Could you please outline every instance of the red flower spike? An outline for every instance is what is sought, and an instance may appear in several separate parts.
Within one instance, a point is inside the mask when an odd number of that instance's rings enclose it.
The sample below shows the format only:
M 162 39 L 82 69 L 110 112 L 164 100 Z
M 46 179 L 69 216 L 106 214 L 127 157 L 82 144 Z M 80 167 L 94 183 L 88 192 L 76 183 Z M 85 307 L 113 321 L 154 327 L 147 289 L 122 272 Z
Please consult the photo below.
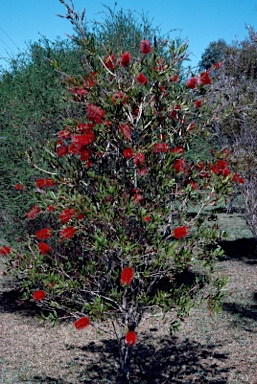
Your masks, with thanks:
M 128 331 L 125 337 L 125 341 L 128 346 L 132 347 L 136 344 L 137 340 L 137 336 L 135 332 L 133 331 Z
M 59 218 L 62 223 L 62 224 L 66 224 L 70 219 L 76 215 L 76 211 L 74 209 L 70 208 L 63 210 L 59 216 Z
M 76 232 L 76 228 L 69 226 L 71 227 L 66 227 L 66 228 L 60 231 L 60 237 L 66 238 L 67 239 L 72 237 Z
M 155 143 L 153 147 L 153 152 L 156 153 L 165 153 L 169 151 L 169 145 L 166 143 Z
M 195 123 L 191 123 L 189 124 L 187 129 L 190 131 L 192 131 L 195 127 Z
M 124 157 L 128 159 L 132 158 L 134 154 L 132 149 L 130 148 L 125 148 L 123 152 Z
M 35 185 L 37 186 L 35 187 L 41 188 L 53 186 L 55 185 L 55 181 L 51 178 L 46 178 L 44 179 L 40 179 L 36 180 Z
M 149 173 L 149 169 L 147 168 L 141 168 L 143 169 L 138 169 L 138 171 L 137 171 L 139 176 L 144 176 L 148 174 Z
M 133 199 L 135 204 L 137 204 L 141 203 L 144 199 L 143 195 L 137 193 L 133 195 Z
M 88 326 L 89 326 L 90 322 L 88 318 L 89 317 L 83 317 L 74 322 L 74 326 L 75 326 L 77 330 L 80 330 Z
M 216 62 L 218 63 L 213 64 L 213 68 L 214 70 L 218 69 L 222 67 L 222 63 L 220 62 Z
M 67 146 L 62 145 L 60 146 L 56 149 L 56 152 L 58 157 L 62 157 L 68 154 L 69 150 L 68 152 L 69 147 Z
M 121 273 L 120 284 L 123 285 L 130 285 L 134 276 L 134 270 L 132 268 L 128 267 L 125 268 L 124 267 Z
M 238 174 L 234 174 L 232 178 L 233 183 L 234 182 L 238 182 L 237 183 L 241 184 L 245 183 L 245 180 Z
M 38 243 L 38 246 L 39 252 L 43 254 L 44 255 L 48 253 L 51 249 L 51 247 L 47 244 L 43 242 L 39 242 L 41 243 Z
M 24 186 L 21 184 L 15 184 L 14 187 L 16 190 L 20 190 L 20 191 L 24 189 Z
M 173 234 L 176 239 L 180 239 L 186 236 L 189 232 L 188 227 L 186 226 L 181 226 L 183 227 L 179 227 L 175 229 L 174 228 Z
M 151 221 L 151 217 L 149 216 L 147 216 L 143 218 L 144 221 L 149 222 Z
M 179 147 L 176 147 L 170 150 L 172 151 L 169 152 L 179 154 L 183 154 L 184 152 L 184 148 L 181 146 L 177 146 Z
M 104 60 L 104 63 L 106 67 L 112 71 L 114 70 L 115 66 L 115 61 L 116 57 L 115 54 L 111 54 L 113 55 L 107 55 Z
M 49 212 L 56 210 L 54 209 L 56 208 L 52 205 L 48 206 L 50 207 L 47 207 L 46 211 Z
M 75 151 L 76 153 L 82 149 L 85 146 L 89 145 L 95 138 L 93 131 L 90 131 L 84 134 L 76 135 L 75 134 L 72 138 L 72 143 L 74 146 Z
M 148 81 L 148 80 L 144 75 L 143 73 L 139 73 L 138 77 L 137 78 L 138 83 L 141 85 L 147 85 Z
M 31 220 L 32 220 L 40 213 L 40 209 L 36 204 L 35 206 L 31 208 L 29 212 L 28 213 L 27 212 L 25 216 Z
M 145 158 L 144 154 L 140 153 L 138 153 L 134 155 L 133 161 L 136 166 L 142 166 L 144 164 Z
M 51 229 L 49 228 L 46 228 L 42 229 L 36 232 L 36 234 L 35 234 L 38 239 L 41 240 L 49 238 L 52 236 L 51 231 Z
M 130 62 L 131 58 L 131 56 L 130 52 L 123 52 L 122 54 L 121 61 L 121 65 L 124 67 L 128 66 Z
M 87 115 L 87 119 L 91 121 L 96 124 L 99 124 L 103 122 L 104 114 L 105 116 L 105 111 L 96 106 L 91 103 L 90 103 L 86 105 Z
M 149 40 L 142 40 L 140 44 L 140 49 L 142 53 L 143 54 L 147 54 L 151 52 L 151 44 Z
M 187 84 L 186 84 L 189 89 L 195 89 L 197 87 L 198 83 L 198 78 L 194 77 L 192 77 L 188 80 Z
M 4 247 L 0 247 L 0 255 L 6 256 L 10 254 L 11 250 L 11 248 L 7 246 L 2 246 Z
M 46 293 L 42 290 L 38 290 L 36 291 L 35 291 L 32 297 L 34 300 L 39 301 L 43 300 L 46 296 Z
M 63 139 L 69 139 L 70 137 L 70 133 L 69 129 L 64 129 L 66 130 L 59 131 L 58 134 L 58 138 Z
M 195 109 L 196 108 L 200 108 L 202 105 L 202 101 L 199 99 L 197 99 L 194 104 Z
M 119 126 L 119 129 L 121 133 L 124 137 L 127 140 L 131 141 L 131 131 L 130 126 L 126 124 L 123 124 Z
M 88 161 L 90 159 L 91 155 L 91 151 L 87 149 L 83 148 L 82 148 L 79 153 L 80 153 L 80 160 L 83 161 Z
M 174 164 L 173 168 L 174 166 L 174 168 L 177 172 L 177 173 L 185 171 L 186 167 L 186 163 L 185 159 L 178 159 Z
M 212 82 L 210 76 L 209 78 L 209 73 L 210 72 L 207 71 L 200 73 L 199 78 L 200 85 L 201 84 L 207 85 L 212 83 L 210 82 Z
M 171 79 L 171 81 L 176 82 L 180 81 L 179 80 L 179 76 L 178 75 L 174 75 Z

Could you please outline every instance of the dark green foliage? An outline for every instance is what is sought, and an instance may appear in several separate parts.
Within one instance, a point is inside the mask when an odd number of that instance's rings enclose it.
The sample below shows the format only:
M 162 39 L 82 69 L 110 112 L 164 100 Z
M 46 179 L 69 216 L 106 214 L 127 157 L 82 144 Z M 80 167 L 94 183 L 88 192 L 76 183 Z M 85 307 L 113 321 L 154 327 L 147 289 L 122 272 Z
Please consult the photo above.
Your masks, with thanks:
M 50 135 L 53 135 L 58 124 L 70 115 L 74 115 L 75 109 L 66 105 L 63 100 L 65 88 L 62 83 L 62 78 L 56 69 L 61 61 L 62 69 L 68 73 L 72 71 L 74 74 L 74 67 L 78 67 L 79 51 L 73 47 L 69 41 L 58 41 L 51 43 L 46 38 L 28 46 L 28 51 L 20 54 L 10 62 L 10 70 L 2 73 L 0 85 L 0 160 L 1 177 L 0 192 L 0 229 L 3 236 L 13 240 L 14 232 L 19 238 L 22 233 L 22 227 L 19 218 L 23 219 L 25 212 L 30 208 L 31 204 L 25 192 L 22 193 L 22 205 L 21 201 L 21 193 L 15 190 L 14 184 L 21 183 L 29 188 L 33 179 L 41 173 L 29 165 L 25 158 L 25 150 L 33 153 L 37 160 L 37 164 L 43 166 L 41 159 L 40 152 Z
M 211 42 L 202 55 L 201 59 L 199 63 L 199 69 L 202 70 L 206 70 L 212 67 L 212 65 L 218 62 L 222 62 L 225 58 L 228 47 L 227 43 L 222 39 L 220 39 L 216 42 Z

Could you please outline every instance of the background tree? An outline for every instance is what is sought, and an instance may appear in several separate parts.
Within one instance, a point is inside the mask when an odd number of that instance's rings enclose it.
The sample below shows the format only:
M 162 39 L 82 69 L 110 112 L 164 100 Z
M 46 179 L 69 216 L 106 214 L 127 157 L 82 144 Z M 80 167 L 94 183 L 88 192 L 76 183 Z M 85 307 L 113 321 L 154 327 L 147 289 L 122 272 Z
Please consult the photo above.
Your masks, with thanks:
M 228 47 L 227 43 L 222 39 L 220 39 L 217 41 L 211 42 L 202 55 L 198 65 L 201 72 L 202 71 L 207 70 L 212 67 L 215 63 L 224 61 Z
M 234 43 L 227 51 L 225 63 L 220 70 L 220 76 L 219 81 L 212 86 L 213 90 L 208 96 L 208 102 L 213 114 L 212 119 L 213 128 L 216 133 L 217 142 L 221 148 L 227 146 L 233 151 L 232 164 L 242 175 L 246 182 L 241 181 L 244 187 L 243 195 L 235 190 L 235 194 L 240 200 L 239 204 L 235 205 L 245 216 L 248 224 L 255 238 L 257 234 L 257 197 L 256 193 L 257 187 L 256 169 L 257 171 L 256 154 L 257 130 L 256 120 L 257 94 L 256 70 L 257 44 L 256 33 L 253 28 L 248 27 L 249 36 L 241 42 Z

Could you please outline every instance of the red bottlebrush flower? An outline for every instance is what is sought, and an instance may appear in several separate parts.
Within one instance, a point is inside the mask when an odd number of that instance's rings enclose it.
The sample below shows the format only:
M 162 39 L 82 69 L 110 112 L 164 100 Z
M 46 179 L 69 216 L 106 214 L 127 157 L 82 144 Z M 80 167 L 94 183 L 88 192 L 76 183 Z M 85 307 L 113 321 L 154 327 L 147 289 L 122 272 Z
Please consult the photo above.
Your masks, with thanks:
M 67 227 L 64 229 L 60 231 L 60 236 L 67 239 L 72 237 L 76 232 L 76 228 L 70 226 L 68 227 Z
M 186 84 L 189 89 L 195 89 L 197 87 L 198 83 L 198 78 L 196 77 L 192 77 L 188 80 L 187 84 Z
M 96 124 L 99 124 L 103 122 L 104 114 L 105 116 L 105 111 L 96 106 L 91 103 L 90 103 L 86 105 L 87 115 L 87 119 L 91 121 Z
M 38 290 L 36 291 L 35 291 L 32 297 L 34 300 L 39 301 L 43 300 L 46 296 L 46 293 L 42 290 Z
M 35 206 L 31 208 L 29 212 L 27 212 L 25 216 L 31 220 L 32 220 L 40 213 L 40 209 L 36 204 Z
M 186 163 L 185 159 L 178 159 L 174 164 L 174 168 L 178 173 L 184 171 L 186 168 Z
M 171 153 L 181 154 L 184 153 L 184 148 L 181 146 L 177 146 L 179 147 L 176 147 L 172 149 L 171 148 Z
M 51 249 L 51 247 L 47 244 L 43 242 L 39 242 L 41 243 L 38 243 L 38 248 L 41 254 L 42 253 L 44 255 L 48 253 Z
M 144 154 L 140 153 L 138 153 L 134 155 L 133 161 L 136 166 L 142 166 L 144 164 L 145 158 Z
M 80 330 L 88 326 L 89 326 L 90 322 L 88 318 L 89 317 L 83 317 L 74 322 L 74 326 L 75 326 L 77 330 Z
M 216 69 L 214 70 L 221 68 L 222 67 L 222 63 L 220 62 L 216 62 L 218 63 L 213 64 L 213 69 Z
M 83 213 L 79 213 L 77 216 L 78 220 L 83 220 L 84 216 L 84 214 Z
M 68 154 L 69 150 L 68 152 L 69 147 L 67 146 L 62 145 L 58 147 L 57 146 L 56 152 L 58 156 L 58 157 L 62 157 Z
M 113 55 L 107 55 L 104 60 L 104 63 L 106 67 L 112 71 L 114 70 L 115 66 L 115 61 L 116 57 L 115 54 L 111 54 Z
M 95 124 L 93 123 L 78 123 L 78 124 L 76 128 L 76 132 L 82 134 L 90 132 L 94 128 Z
M 147 54 L 150 53 L 151 49 L 151 44 L 149 40 L 142 40 L 140 44 L 140 49 L 143 54 Z
M 130 52 L 123 52 L 122 54 L 121 61 L 121 65 L 124 67 L 128 66 L 128 63 L 129 65 L 131 59 L 131 55 Z
M 123 124 L 119 126 L 119 129 L 121 133 L 124 137 L 125 139 L 130 141 L 131 139 L 131 130 L 129 125 L 127 124 Z
M 59 131 L 58 134 L 58 138 L 63 139 L 69 139 L 70 137 L 70 133 L 69 129 L 64 129 L 66 130 Z
M 123 93 L 121 92 L 117 92 L 113 94 L 111 98 L 112 103 L 116 105 L 122 102 L 123 100 Z
M 133 199 L 135 204 L 137 204 L 141 203 L 144 199 L 143 195 L 136 193 L 135 195 L 134 193 Z
M 227 166 L 229 165 L 227 161 L 223 160 L 219 160 L 217 163 L 217 166 L 219 170 L 223 170 L 229 167 Z
M 134 154 L 133 150 L 130 148 L 125 148 L 123 152 L 124 157 L 128 159 L 132 158 Z
M 202 105 L 202 101 L 199 99 L 197 99 L 194 104 L 195 109 L 196 108 L 200 108 Z
M 91 155 L 91 151 L 87 149 L 83 148 L 82 148 L 79 153 L 80 153 L 80 160 L 84 161 L 88 161 L 89 160 Z
M 70 145 L 69 151 L 75 154 L 79 152 L 83 147 L 89 145 L 95 138 L 94 132 L 93 131 L 89 131 L 89 132 L 85 134 L 75 135 L 72 138 L 72 143 L 74 147 L 71 147 Z M 74 148 L 73 150 L 71 149 Z
M 210 76 L 209 78 L 209 73 L 210 72 L 207 71 L 200 73 L 199 78 L 200 85 L 201 84 L 207 85 L 212 83 L 210 82 L 212 82 Z
M 51 229 L 49 228 L 44 228 L 36 232 L 35 236 L 40 240 L 46 239 L 51 237 L 52 236 L 51 231 Z
M 54 209 L 56 208 L 52 205 L 48 206 L 50 207 L 47 207 L 46 211 L 49 212 L 56 210 Z
M 11 248 L 7 246 L 2 246 L 4 247 L 0 247 L 0 255 L 7 256 L 9 253 L 10 255 L 11 249 Z
M 137 170 L 139 176 L 144 176 L 148 174 L 149 170 L 148 168 L 142 168 Z
M 144 221 L 149 222 L 151 221 L 151 217 L 149 216 L 147 216 L 143 218 Z
M 189 183 L 193 191 L 194 190 L 198 189 L 198 184 L 195 182 L 192 181 Z
M 135 345 L 137 341 L 137 337 L 135 332 L 133 331 L 128 331 L 125 337 L 125 341 L 127 345 L 131 347 Z
M 14 187 L 16 190 L 20 190 L 20 191 L 24 189 L 24 186 L 21 184 L 15 184 Z
M 71 208 L 66 208 L 68 209 L 63 210 L 59 216 L 59 218 L 62 223 L 63 224 L 67 223 L 70 219 L 76 215 L 76 211 L 75 210 Z
M 128 267 L 125 268 L 124 267 L 121 273 L 120 282 L 121 285 L 130 285 L 133 279 L 134 275 L 134 270 L 132 268 Z
M 233 183 L 234 182 L 238 182 L 237 183 L 241 184 L 245 183 L 245 180 L 238 174 L 234 174 L 232 178 Z
M 230 170 L 227 168 L 226 168 L 222 171 L 222 175 L 225 177 L 228 177 L 226 176 L 230 175 Z
M 187 234 L 188 236 L 189 231 L 187 226 L 180 226 L 182 227 L 175 228 L 173 232 L 174 237 L 177 239 L 179 239 L 185 237 Z
M 169 145 L 166 143 L 155 143 L 153 147 L 153 152 L 156 153 L 165 153 L 169 151 Z
M 155 71 L 160 72 L 165 70 L 165 59 L 163 58 L 159 58 L 158 60 L 157 58 L 156 65 L 157 63 L 156 67 L 153 68 Z
M 141 85 L 147 85 L 148 81 L 148 80 L 144 75 L 143 73 L 139 73 L 138 77 L 137 78 L 138 83 Z
M 190 131 L 192 131 L 195 127 L 195 123 L 190 123 L 188 126 L 187 130 Z
M 36 180 L 35 185 L 36 183 L 36 187 L 41 188 L 53 186 L 55 185 L 55 181 L 51 178 L 46 178 L 44 179 L 40 179 Z
M 174 75 L 170 80 L 174 82 L 178 82 L 179 80 L 179 76 L 178 75 Z

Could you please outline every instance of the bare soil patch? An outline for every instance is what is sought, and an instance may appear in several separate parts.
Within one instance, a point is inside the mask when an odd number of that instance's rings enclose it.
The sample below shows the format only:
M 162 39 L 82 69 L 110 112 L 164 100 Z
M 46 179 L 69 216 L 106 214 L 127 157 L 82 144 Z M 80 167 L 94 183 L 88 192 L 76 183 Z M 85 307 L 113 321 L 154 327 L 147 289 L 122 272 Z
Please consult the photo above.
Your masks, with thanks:
M 236 236 L 234 230 L 223 244 L 227 256 L 216 263 L 216 276 L 229 276 L 227 294 L 223 304 L 223 312 L 217 315 L 210 316 L 204 308 L 196 308 L 174 336 L 169 336 L 169 322 L 164 324 L 161 318 L 146 319 L 137 330 L 138 342 L 134 349 L 132 383 L 181 384 L 201 383 L 222 384 L 257 384 L 257 261 L 256 244 L 244 227 L 243 238 L 239 240 L 242 223 L 239 217 L 235 224 Z M 48 324 L 39 324 L 34 306 L 22 307 L 15 292 L 11 288 L 13 283 L 2 276 L 1 280 L 0 325 L 0 384 L 38 383 L 59 384 L 100 383 L 115 383 L 115 359 L 118 353 L 114 338 L 108 332 L 108 324 L 100 326 L 107 332 L 100 332 L 92 326 L 78 332 L 72 323 L 62 323 L 52 327 Z M 226 216 L 222 222 L 226 227 L 231 228 L 231 219 Z M 172 318 L 172 312 L 168 317 Z

